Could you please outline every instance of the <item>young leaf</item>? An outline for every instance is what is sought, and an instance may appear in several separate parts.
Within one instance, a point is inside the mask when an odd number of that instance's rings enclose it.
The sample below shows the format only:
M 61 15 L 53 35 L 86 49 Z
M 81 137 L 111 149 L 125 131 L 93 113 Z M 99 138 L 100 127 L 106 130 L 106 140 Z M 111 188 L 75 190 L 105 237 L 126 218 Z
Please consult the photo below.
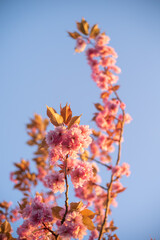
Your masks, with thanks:
M 86 217 L 90 217 L 88 218 L 93 219 L 95 215 L 95 213 L 88 209 L 85 209 L 81 211 L 82 216 Z
M 93 128 L 92 133 L 95 137 L 99 137 L 101 132 L 99 131 L 95 131 Z
M 10 224 L 6 219 L 5 222 L 2 223 L 1 228 L 1 232 L 3 233 L 7 233 L 11 232 L 12 229 L 11 228 Z
M 40 150 L 42 148 L 44 148 L 48 149 L 48 146 L 46 142 L 45 137 L 40 144 L 39 146 Z
M 107 98 L 109 97 L 110 93 L 108 92 L 103 92 L 102 94 L 101 92 L 101 97 L 102 99 Z
M 77 124 L 81 123 L 80 122 L 80 118 L 82 115 L 82 114 L 79 116 L 74 116 L 70 121 L 68 125 L 68 129 L 70 129 L 72 125 Z
M 104 110 L 104 108 L 101 104 L 97 103 L 93 105 L 95 106 L 97 110 L 102 111 Z
M 89 217 L 83 216 L 83 220 L 82 218 L 83 223 L 87 228 L 89 230 L 94 230 L 95 228 L 95 227 L 92 221 Z
M 61 105 L 60 107 L 61 117 L 62 115 L 65 124 L 67 125 L 70 121 L 72 117 L 72 112 L 70 106 L 69 104 L 69 107 L 66 103 L 66 106 L 62 108 L 61 109 Z
M 116 85 L 112 87 L 112 91 L 116 91 L 121 87 L 118 85 Z
M 50 119 L 51 123 L 55 126 L 60 126 L 63 122 L 63 117 L 57 113 L 55 111 L 53 108 L 47 106 L 47 115 Z
M 100 33 L 100 29 L 98 28 L 98 24 L 95 24 L 92 28 L 90 32 L 90 38 L 91 38 L 95 39 L 98 34 Z
M 83 161 L 87 161 L 89 156 L 89 153 L 86 149 L 80 156 L 80 157 Z
M 74 33 L 69 32 L 68 33 L 70 36 L 71 37 L 74 39 L 76 39 L 81 36 L 78 32 L 72 32 Z
M 72 211 L 79 210 L 83 205 L 84 204 L 80 201 L 81 202 L 71 202 L 70 205 L 70 210 Z
M 89 25 L 87 21 L 86 22 L 84 18 L 83 17 L 81 22 L 84 30 L 84 34 L 87 35 L 88 35 L 89 31 Z
M 56 207 L 52 207 L 52 213 L 53 217 L 57 218 L 61 220 L 62 218 L 59 214 L 60 211 L 64 209 L 63 208 L 58 206 L 54 206 Z
M 88 35 L 89 31 L 88 33 L 89 27 L 89 23 L 88 25 L 87 20 L 86 22 L 84 18 L 83 17 L 81 22 L 76 22 L 77 26 L 77 29 L 82 33 L 85 35 Z

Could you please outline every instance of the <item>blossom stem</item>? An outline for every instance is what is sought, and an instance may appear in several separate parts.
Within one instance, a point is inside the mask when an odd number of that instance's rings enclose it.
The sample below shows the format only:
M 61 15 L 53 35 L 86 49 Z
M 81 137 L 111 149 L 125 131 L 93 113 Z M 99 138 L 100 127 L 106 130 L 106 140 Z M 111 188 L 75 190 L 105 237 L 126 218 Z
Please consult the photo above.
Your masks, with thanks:
M 88 159 L 96 162 L 97 163 L 102 165 L 103 166 L 107 167 L 108 169 L 112 169 L 110 168 L 112 167 L 107 164 L 103 163 L 96 159 L 88 158 Z
M 101 185 L 94 183 L 91 184 L 98 186 L 103 189 L 107 191 L 108 189 L 104 187 Z
M 65 179 L 66 188 L 65 195 L 65 205 L 66 209 L 62 220 L 61 223 L 62 225 L 64 223 L 66 216 L 67 215 L 69 206 L 68 201 L 69 200 L 68 196 L 68 192 L 69 188 L 67 176 L 67 162 L 68 156 L 67 154 L 65 161 L 64 161 Z
M 44 229 L 45 229 L 52 233 L 52 235 L 56 238 L 54 239 L 58 240 L 58 236 L 60 235 L 57 234 L 49 228 L 46 226 L 44 222 L 41 223 L 44 225 Z
M 100 239 L 102 238 L 105 226 L 106 223 L 108 219 L 109 209 L 110 204 L 111 200 L 112 182 L 113 183 L 114 174 L 112 173 L 110 182 L 108 188 L 107 195 L 106 206 L 104 218 L 100 231 L 99 235 L 98 240 L 102 240 Z M 117 165 L 118 165 L 120 160 L 121 154 L 121 143 L 123 131 L 124 125 L 124 118 L 125 114 L 124 110 L 122 110 L 123 112 L 123 119 L 121 129 L 119 142 L 118 153 L 116 164 Z M 115 93 L 117 97 L 118 98 L 119 98 L 117 93 Z

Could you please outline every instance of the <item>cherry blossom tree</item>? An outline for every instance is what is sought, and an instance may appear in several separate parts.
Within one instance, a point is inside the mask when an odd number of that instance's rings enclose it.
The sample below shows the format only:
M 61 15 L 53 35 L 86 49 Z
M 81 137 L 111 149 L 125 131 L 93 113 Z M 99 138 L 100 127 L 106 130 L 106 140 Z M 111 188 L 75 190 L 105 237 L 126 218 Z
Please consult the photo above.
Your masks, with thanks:
M 121 182 L 122 175 L 130 176 L 130 168 L 128 163 L 120 163 L 123 138 L 124 125 L 129 123 L 131 119 L 130 115 L 125 112 L 126 106 L 119 96 L 118 91 L 120 86 L 117 85 L 118 75 L 121 71 L 116 64 L 117 54 L 113 48 L 108 45 L 110 38 L 103 32 L 101 32 L 97 24 L 91 27 L 86 20 L 82 18 L 81 22 L 77 22 L 77 31 L 72 32 L 68 32 L 69 36 L 76 41 L 74 50 L 78 53 L 85 52 L 88 63 L 91 69 L 91 77 L 100 90 L 101 103 L 95 103 L 96 111 L 92 119 L 95 123 L 95 129 L 91 128 L 87 125 L 80 125 L 80 116 L 73 116 L 70 105 L 60 106 L 60 110 L 59 114 L 53 107 L 47 107 L 47 114 L 48 118 L 44 119 L 36 113 L 27 126 L 27 132 L 30 138 L 27 143 L 30 146 L 36 146 L 36 151 L 32 160 L 35 164 L 35 171 L 31 169 L 29 161 L 23 159 L 18 163 L 14 163 L 15 167 L 15 171 L 10 173 L 10 179 L 14 184 L 14 188 L 22 192 L 22 198 L 16 207 L 12 207 L 10 202 L 4 201 L 0 203 L 0 239 L 20 239 L 34 240 L 43 239 L 78 239 L 82 239 L 86 236 L 88 240 L 99 239 L 117 240 L 119 239 L 116 233 L 116 227 L 112 218 L 112 208 L 117 206 L 116 198 L 118 194 L 122 192 L 126 189 Z M 21 219 L 22 223 L 17 229 L 18 238 L 12 237 L 12 229 L 10 223 L 18 220 Z M 102 183 L 101 176 L 102 167 L 106 172 L 107 178 Z M 43 185 L 43 191 L 39 192 L 36 190 L 39 184 Z M 115 150 L 117 153 L 116 160 L 112 155 Z M 52 130 L 46 130 L 50 122 Z M 59 200 L 63 201 L 63 205 L 59 205 Z M 76 197 L 74 202 L 69 199 L 74 199 L 74 195 Z M 80 201 L 76 201 L 78 197 Z

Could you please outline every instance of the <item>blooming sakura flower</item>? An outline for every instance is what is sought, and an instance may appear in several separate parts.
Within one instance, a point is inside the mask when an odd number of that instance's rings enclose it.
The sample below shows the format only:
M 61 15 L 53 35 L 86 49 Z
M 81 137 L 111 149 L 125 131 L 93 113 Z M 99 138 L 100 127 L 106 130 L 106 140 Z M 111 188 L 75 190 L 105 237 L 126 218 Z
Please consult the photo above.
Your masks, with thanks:
M 110 39 L 109 37 L 104 34 L 100 34 L 96 37 L 95 41 L 96 43 L 96 47 L 99 47 L 109 43 Z
M 104 130 L 108 128 L 109 126 L 109 122 L 106 121 L 105 116 L 103 112 L 99 112 L 98 115 L 97 114 L 95 121 L 96 119 L 96 122 L 97 126 Z
M 71 172 L 71 177 L 72 183 L 73 183 L 75 188 L 82 187 L 84 184 L 85 183 L 91 179 L 93 175 L 92 165 L 89 163 L 85 162 L 77 161 L 77 165 L 76 165 L 74 170 L 72 171 Z
M 125 103 L 121 102 L 120 105 L 120 107 L 123 111 L 126 107 Z
M 91 236 L 90 234 L 89 240 L 93 240 L 98 238 L 99 234 L 98 230 L 96 229 L 92 231 L 91 232 Z
M 64 133 L 66 128 L 62 126 L 58 127 L 57 126 L 53 132 L 53 130 L 48 132 L 47 136 L 46 137 L 46 141 L 48 145 L 52 147 L 53 146 L 55 146 L 61 144 L 62 140 L 62 136 Z
M 103 67 L 107 67 L 115 65 L 116 61 L 114 58 L 110 57 L 105 57 L 107 58 L 102 58 L 102 61 L 101 59 L 100 63 Z
M 63 225 L 59 226 L 58 231 L 57 231 L 61 238 L 62 237 L 64 239 L 68 239 L 72 238 L 81 239 L 79 240 L 83 239 L 83 236 L 86 235 L 86 230 L 87 230 L 82 221 L 82 216 L 79 212 L 75 211 L 72 212 L 67 214 L 64 222 Z
M 127 177 L 130 176 L 131 173 L 129 169 L 130 167 L 128 163 L 123 163 L 121 167 L 121 173 L 122 175 L 126 175 Z
M 3 240 L 8 240 L 8 238 L 5 233 L 0 233 L 0 239 Z
M 90 48 L 86 50 L 86 55 L 88 60 L 91 61 L 94 57 L 98 57 L 99 55 L 98 51 L 96 51 L 98 50 L 94 48 Z
M 39 231 L 34 231 L 37 230 L 38 230 L 39 227 L 42 227 L 42 223 L 50 223 L 53 221 L 52 212 L 51 208 L 45 203 L 42 202 L 42 197 L 39 195 L 35 195 L 37 196 L 33 199 L 32 200 L 31 205 L 27 204 L 26 206 L 22 211 L 22 216 L 26 219 L 21 226 L 17 229 L 17 233 L 19 236 L 18 240 L 19 239 L 36 240 L 43 235 L 43 232 Z
M 54 130 L 49 132 L 46 137 L 46 141 L 50 148 L 49 149 L 49 154 L 50 162 L 51 164 L 55 162 L 58 158 L 63 158 L 67 156 L 68 155 L 73 157 L 77 156 L 76 155 L 79 151 L 83 151 L 84 148 L 87 148 L 92 141 L 91 137 L 89 136 L 92 132 L 89 128 L 89 126 L 74 124 L 70 129 L 65 128 L 67 127 L 61 126 L 55 127 L 55 129 Z
M 24 219 L 29 218 L 29 217 L 31 214 L 32 209 L 31 205 L 27 204 L 23 210 L 22 215 Z
M 116 183 L 115 181 L 112 185 L 112 191 L 116 192 L 122 190 L 123 189 L 123 185 L 118 181 Z
M 40 201 L 42 201 L 42 197 L 40 196 L 36 196 L 33 200 L 31 206 L 31 210 L 32 208 L 31 214 L 29 218 L 30 221 L 32 226 L 37 225 L 43 222 L 51 222 L 53 220 L 51 208 L 50 208 L 44 203 Z
M 54 143 L 55 133 L 54 131 L 49 131 L 46 137 L 46 141 L 49 146 L 50 146 Z
M 19 211 L 19 207 L 15 207 L 17 208 L 11 210 L 12 218 L 11 217 L 11 222 L 14 222 L 20 219 L 21 217 L 21 215 Z
M 53 192 L 56 193 L 59 191 L 62 193 L 65 189 L 64 175 L 63 173 L 55 172 L 53 173 L 51 173 L 45 177 L 45 180 L 44 180 L 47 187 L 51 189 L 52 189 Z
M 132 118 L 127 112 L 124 117 L 124 120 L 126 124 L 130 123 L 132 120 Z M 121 113 L 118 117 L 118 119 L 122 121 L 123 120 L 123 116 Z
M 94 187 L 92 187 L 88 184 L 87 183 L 82 186 L 84 187 L 81 187 L 75 188 L 75 196 L 79 198 L 85 200 L 83 201 L 87 201 L 88 205 L 88 206 L 92 205 L 93 201 L 95 197 L 95 193 L 93 193 L 92 188 Z
M 98 139 L 98 144 L 101 149 L 107 151 L 108 150 L 107 145 L 107 136 L 103 134 L 101 134 Z
M 98 78 L 97 79 L 97 86 L 102 90 L 108 90 L 108 77 L 104 74 L 100 74 Z
M 26 236 L 29 240 L 29 236 L 32 234 L 32 230 L 34 229 L 33 225 L 32 227 L 29 221 L 30 220 L 25 220 L 27 221 L 24 221 L 22 225 L 20 225 L 17 229 L 17 233 L 19 237 L 18 239 L 26 239 Z
M 49 160 L 51 165 L 54 165 L 57 161 L 59 158 L 59 156 L 57 152 L 53 147 L 49 152 Z
M 120 103 L 118 100 L 112 100 L 108 101 L 104 100 L 105 104 L 105 111 L 107 111 L 109 115 L 116 115 L 117 114 Z
M 128 175 L 130 175 L 130 171 L 129 168 L 130 168 L 129 164 L 125 163 L 123 163 L 122 166 L 116 165 L 115 167 L 111 167 L 112 171 L 113 174 L 118 177 L 122 175 L 130 176 Z
M 127 113 L 126 115 L 125 113 L 125 123 L 128 124 L 132 121 L 132 117 Z
M 90 147 L 91 153 L 95 156 L 99 156 L 100 152 L 98 146 L 95 141 L 92 141 L 91 145 L 90 143 Z
M 78 37 L 76 41 L 76 45 L 75 50 L 77 52 L 83 52 L 86 47 L 87 44 L 86 43 L 83 39 L 82 37 Z
M 117 200 L 116 202 L 115 198 L 112 198 L 111 203 L 114 207 L 117 207 L 118 205 Z
M 37 166 L 38 173 L 37 178 L 41 181 L 43 182 L 44 178 L 45 177 L 47 173 L 43 167 L 39 166 L 38 168 Z

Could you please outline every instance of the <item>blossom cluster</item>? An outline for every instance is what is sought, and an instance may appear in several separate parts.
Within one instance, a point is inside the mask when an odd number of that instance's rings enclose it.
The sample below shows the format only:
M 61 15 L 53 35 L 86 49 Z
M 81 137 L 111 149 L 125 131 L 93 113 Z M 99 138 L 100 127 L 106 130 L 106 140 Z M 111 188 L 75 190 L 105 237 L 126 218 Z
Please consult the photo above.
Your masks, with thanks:
M 75 124 L 69 129 L 66 128 L 68 127 L 62 126 L 55 127 L 55 129 L 48 132 L 46 137 L 46 141 L 50 148 L 49 147 L 50 162 L 53 163 L 60 158 L 62 159 L 66 157 L 67 155 L 71 157 L 76 157 L 78 152 L 83 150 L 88 147 L 92 140 L 90 136 L 89 135 L 93 132 L 89 129 L 89 125 L 81 125 Z
M 118 56 L 114 49 L 108 45 L 110 40 L 108 36 L 101 32 L 96 23 L 91 29 L 85 18 L 82 21 L 77 23 L 78 32 L 68 33 L 76 42 L 75 51 L 79 53 L 85 51 L 88 63 L 91 68 L 91 76 L 101 93 L 100 97 L 102 103 L 95 103 L 96 111 L 92 120 L 94 121 L 98 130 L 90 129 L 88 125 L 80 125 L 80 116 L 76 116 L 72 117 L 72 112 L 70 106 L 60 107 L 60 114 L 57 113 L 54 108 L 47 106 L 47 114 L 51 122 L 54 126 L 53 130 L 47 132 L 47 128 L 49 121 L 36 114 L 35 116 L 27 126 L 28 134 L 31 138 L 26 144 L 37 147 L 33 160 L 36 165 L 36 171 L 31 173 L 29 161 L 22 159 L 20 163 L 15 163 L 16 171 L 11 173 L 11 179 L 14 183 L 14 187 L 23 193 L 23 198 L 18 207 L 9 211 L 10 203 L 4 202 L 0 204 L 1 209 L 0 214 L 0 239 L 5 239 L 13 240 L 11 233 L 12 229 L 7 221 L 14 221 L 21 217 L 23 218 L 23 224 L 17 228 L 18 240 L 38 240 L 42 239 L 51 240 L 55 240 L 62 239 L 69 240 L 73 238 L 82 240 L 85 235 L 89 235 L 88 239 L 92 240 L 96 239 L 100 240 L 104 238 L 105 233 L 108 240 L 117 240 L 119 239 L 114 232 L 117 228 L 114 223 L 110 218 L 112 206 L 116 207 L 117 203 L 116 199 L 117 195 L 125 190 L 120 180 L 123 175 L 130 176 L 130 168 L 128 163 L 122 163 L 120 166 L 121 146 L 123 139 L 124 124 L 129 123 L 131 119 L 130 115 L 125 113 L 126 105 L 120 98 L 118 94 L 119 85 L 116 85 L 118 80 L 118 75 L 121 71 L 116 64 L 116 60 Z M 36 186 L 40 181 L 42 183 L 47 192 L 38 194 L 33 198 L 31 196 L 31 188 Z M 75 195 L 81 202 L 70 202 L 70 183 L 72 183 Z M 115 162 L 111 155 L 117 147 L 117 156 Z M 64 197 L 64 205 L 60 207 L 57 200 Z M 101 173 L 102 167 L 106 170 L 105 174 L 102 179 Z M 90 151 L 85 150 L 89 147 Z M 97 165 L 99 163 L 100 170 Z
M 53 222 L 53 218 L 51 208 L 44 203 L 42 201 L 42 197 L 39 195 L 37 195 L 33 200 L 32 198 L 31 204 L 27 204 L 23 210 L 22 211 L 22 216 L 25 220 L 21 226 L 17 229 L 17 233 L 19 237 L 19 239 L 37 239 L 42 235 L 43 229 L 38 231 L 37 230 L 37 229 L 42 228 L 43 224 L 48 223 L 46 224 L 50 224 Z
M 61 224 L 58 229 L 58 234 L 64 239 L 72 239 L 70 238 L 81 239 L 79 240 L 83 239 L 84 235 L 88 234 L 86 232 L 87 228 L 85 226 L 82 221 L 82 216 L 78 211 L 75 211 L 67 213 L 65 220 L 65 221 L 62 226 Z

